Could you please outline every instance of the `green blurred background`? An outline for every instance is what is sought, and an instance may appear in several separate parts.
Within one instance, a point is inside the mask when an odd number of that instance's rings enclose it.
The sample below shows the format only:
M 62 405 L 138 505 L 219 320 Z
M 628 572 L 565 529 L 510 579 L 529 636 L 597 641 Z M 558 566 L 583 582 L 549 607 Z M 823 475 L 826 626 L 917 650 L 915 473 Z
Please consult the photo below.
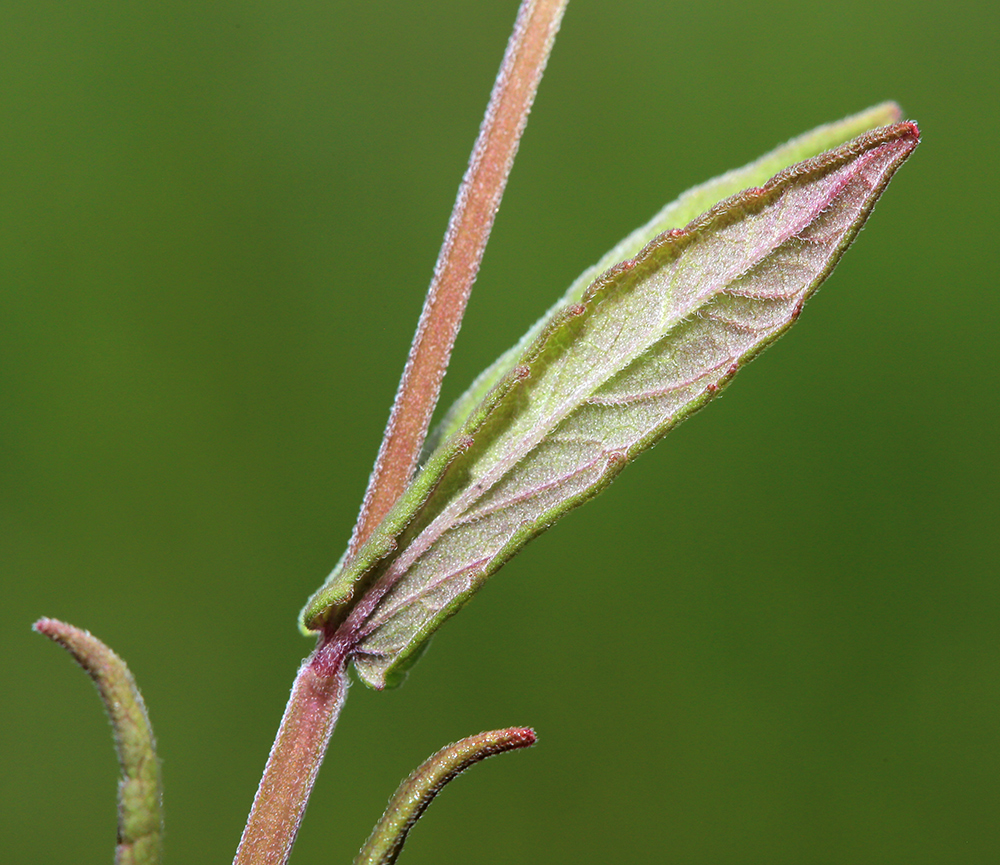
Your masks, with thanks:
M 412 835 L 405 863 L 990 863 L 1000 861 L 1000 635 L 997 344 L 998 23 L 997 7 L 985 3 L 683 4 L 573 0 L 543 84 L 460 340 L 443 400 L 449 401 L 540 314 L 578 272 L 682 189 L 751 159 L 792 135 L 891 97 L 920 122 L 925 141 L 894 182 L 857 243 L 793 331 L 752 366 L 719 401 L 623 474 L 609 492 L 530 546 L 440 633 L 403 688 L 383 695 L 354 686 L 299 839 L 293 863 L 349 862 L 398 781 L 438 746 L 489 727 L 533 723 L 540 746 L 480 767 L 448 789 Z M 216 863 L 231 859 L 296 667 L 311 645 L 296 632 L 295 615 L 338 558 L 352 525 L 456 190 L 515 14 L 517 2 L 144 3 L 13 0 L 0 6 L 0 266 L 0 434 L 3 700 L 0 861 L 106 863 L 112 856 L 116 767 L 105 719 L 86 676 L 28 626 L 42 614 L 92 629 L 128 660 L 148 700 L 165 772 L 169 862 Z

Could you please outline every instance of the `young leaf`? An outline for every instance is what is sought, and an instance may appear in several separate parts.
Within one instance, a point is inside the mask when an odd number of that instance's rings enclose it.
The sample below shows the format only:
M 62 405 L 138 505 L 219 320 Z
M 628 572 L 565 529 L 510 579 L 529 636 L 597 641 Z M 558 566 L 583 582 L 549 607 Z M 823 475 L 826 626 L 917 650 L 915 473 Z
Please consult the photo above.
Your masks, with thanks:
M 152 730 L 140 692 L 124 661 L 100 640 L 88 632 L 54 619 L 42 618 L 33 625 L 35 631 L 48 637 L 68 650 L 93 680 L 111 721 L 122 777 L 119 783 L 118 824 L 115 865 L 158 865 L 162 856 L 163 824 L 160 767 L 156 756 Z
M 491 756 L 513 750 L 532 746 L 537 738 L 531 728 L 508 728 L 480 733 L 448 746 L 437 752 L 402 782 L 368 840 L 354 861 L 354 865 L 392 865 L 397 859 L 411 829 L 443 787 L 473 765 Z
M 683 193 L 679 198 L 663 207 L 653 218 L 627 236 L 573 282 L 564 295 L 519 341 L 476 379 L 472 387 L 456 401 L 428 442 L 427 454 L 461 426 L 468 414 L 512 367 L 516 365 L 518 356 L 537 338 L 553 315 L 566 306 L 579 302 L 588 286 L 600 275 L 620 262 L 635 255 L 658 235 L 673 228 L 685 225 L 720 201 L 747 188 L 760 185 L 787 167 L 838 146 L 872 129 L 896 123 L 902 119 L 901 110 L 894 102 L 885 102 L 836 122 L 820 126 L 789 141 L 751 163 L 712 179 Z
M 353 604 L 384 571 L 394 553 L 401 548 L 400 535 L 409 527 L 448 467 L 464 448 L 467 439 L 455 435 L 463 426 L 472 430 L 482 423 L 517 378 L 511 374 L 520 356 L 567 306 L 579 303 L 587 287 L 602 273 L 626 258 L 632 257 L 659 234 L 690 222 L 717 202 L 748 187 L 761 185 L 781 170 L 840 145 L 869 130 L 900 121 L 900 108 L 890 101 L 834 123 L 823 125 L 786 143 L 757 160 L 689 190 L 613 248 L 604 257 L 575 280 L 561 300 L 512 348 L 476 379 L 468 391 L 453 406 L 428 443 L 426 458 L 418 475 L 364 545 L 348 560 L 342 560 L 302 611 L 302 630 L 306 633 L 324 628 L 332 630 L 347 616 Z
M 579 301 L 558 311 L 501 382 L 442 448 L 455 455 L 400 539 L 400 551 L 347 619 L 358 675 L 376 689 L 393 683 L 439 624 L 469 600 L 482 582 L 526 543 L 565 512 L 596 494 L 634 457 L 715 396 L 741 367 L 795 322 L 805 300 L 826 277 L 859 230 L 892 175 L 918 144 L 920 134 L 913 123 L 902 123 L 872 131 L 840 147 L 781 172 L 762 187 L 751 188 L 717 205 L 684 228 L 668 231 L 593 282 Z

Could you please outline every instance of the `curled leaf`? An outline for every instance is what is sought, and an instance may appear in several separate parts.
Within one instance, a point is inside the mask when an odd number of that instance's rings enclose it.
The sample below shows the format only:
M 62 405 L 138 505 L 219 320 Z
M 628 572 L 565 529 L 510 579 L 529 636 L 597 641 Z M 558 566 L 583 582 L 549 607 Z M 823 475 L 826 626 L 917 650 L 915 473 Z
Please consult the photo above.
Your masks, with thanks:
M 900 121 L 900 110 L 894 103 L 887 102 L 842 120 L 819 127 L 792 140 L 755 161 L 691 189 L 666 206 L 647 223 L 632 233 L 574 281 L 560 301 L 514 346 L 484 372 L 450 410 L 428 442 L 427 454 L 419 473 L 370 538 L 349 560 L 342 560 L 302 611 L 302 631 L 333 630 L 345 619 L 364 592 L 383 574 L 394 555 L 401 549 L 419 524 L 418 513 L 427 518 L 427 501 L 449 465 L 467 449 L 469 440 L 518 380 L 515 371 L 521 356 L 563 310 L 581 302 L 585 291 L 596 278 L 616 264 L 639 253 L 646 244 L 665 231 L 685 225 L 719 201 L 749 187 L 759 186 L 787 167 L 842 144 L 868 130 Z
M 163 824 L 161 778 L 152 731 L 141 695 L 124 661 L 101 641 L 88 632 L 54 619 L 42 618 L 32 628 L 66 648 L 93 680 L 111 721 L 122 777 L 119 783 L 118 810 L 118 840 L 115 865 L 158 865 L 162 856 Z
M 445 785 L 474 764 L 496 754 L 533 745 L 536 740 L 535 732 L 529 728 L 509 728 L 501 730 L 490 731 L 466 738 L 439 751 L 426 761 L 400 785 L 366 843 L 354 861 L 354 865 L 391 865 L 396 861 L 410 830 L 434 798 Z

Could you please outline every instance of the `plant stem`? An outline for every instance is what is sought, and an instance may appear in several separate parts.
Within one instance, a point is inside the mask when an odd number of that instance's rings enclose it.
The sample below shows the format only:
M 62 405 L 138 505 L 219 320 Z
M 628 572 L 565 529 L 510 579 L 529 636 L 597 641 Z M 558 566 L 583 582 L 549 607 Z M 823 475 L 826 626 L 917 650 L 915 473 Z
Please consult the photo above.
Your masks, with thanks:
M 289 856 L 316 777 L 345 698 L 347 689 L 346 652 L 327 643 L 300 667 L 234 860 L 234 865 L 283 865 Z
M 519 143 L 535 95 L 568 0 L 523 0 L 449 223 L 408 359 L 349 547 L 349 556 L 367 539 L 404 490 L 413 473 L 439 393 L 440 386 Z
M 454 208 L 386 430 L 349 547 L 349 556 L 366 540 L 403 491 L 414 470 L 439 393 L 440 386 L 535 94 L 568 0 L 523 0 Z M 324 636 L 314 654 L 300 667 L 234 860 L 234 865 L 283 865 L 287 862 L 314 782 L 346 696 L 347 684 L 346 667 L 354 647 L 352 631 Z

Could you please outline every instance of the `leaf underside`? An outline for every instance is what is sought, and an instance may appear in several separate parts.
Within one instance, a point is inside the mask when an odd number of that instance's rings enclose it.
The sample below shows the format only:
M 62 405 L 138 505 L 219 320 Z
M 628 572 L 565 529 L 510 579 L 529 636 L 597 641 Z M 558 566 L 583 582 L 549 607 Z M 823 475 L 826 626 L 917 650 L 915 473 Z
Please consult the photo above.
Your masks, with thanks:
M 760 187 L 751 187 L 716 205 L 684 227 L 664 231 L 635 253 L 636 234 L 615 249 L 633 255 L 597 277 L 582 291 L 575 283 L 565 300 L 520 345 L 486 372 L 445 420 L 448 434 L 365 550 L 333 576 L 304 611 L 304 624 L 313 628 L 348 617 L 356 647 L 355 667 L 362 680 L 378 689 L 394 682 L 440 623 L 471 598 L 480 584 L 526 543 L 567 511 L 601 491 L 625 464 L 714 397 L 742 365 L 776 339 L 796 319 L 805 300 L 826 277 L 854 237 L 894 172 L 916 146 L 920 135 L 912 123 L 878 128 L 835 149 L 789 167 Z M 726 185 L 715 181 L 697 189 L 717 191 Z M 749 174 L 736 171 L 739 183 Z
M 491 401 L 498 401 L 518 358 L 565 307 L 579 302 L 594 279 L 621 261 L 638 253 L 646 244 L 663 232 L 688 223 L 720 200 L 743 189 L 761 184 L 790 165 L 842 144 L 871 129 L 900 121 L 902 115 L 897 105 L 889 101 L 839 121 L 819 127 L 792 140 L 744 167 L 730 171 L 686 192 L 617 245 L 573 282 L 563 297 L 509 350 L 477 378 L 467 392 L 456 401 L 428 442 L 428 458 L 423 460 L 420 472 L 370 538 L 348 562 L 341 561 L 302 611 L 301 626 L 304 633 L 334 628 L 347 617 L 354 603 L 384 570 L 391 556 L 400 546 L 399 539 L 463 445 L 456 433 L 475 417 L 482 419 L 489 413 Z
M 789 141 L 751 163 L 712 179 L 689 190 L 664 207 L 650 220 L 627 236 L 573 282 L 564 295 L 517 343 L 480 375 L 466 393 L 450 408 L 443 421 L 428 440 L 425 450 L 428 455 L 444 440 L 461 426 L 469 413 L 517 362 L 519 356 L 539 335 L 553 315 L 569 304 L 578 303 L 591 283 L 606 271 L 628 258 L 635 256 L 655 237 L 671 229 L 686 225 L 720 201 L 749 187 L 760 185 L 791 165 L 830 150 L 872 129 L 899 122 L 902 118 L 900 108 L 893 102 L 886 102 L 839 121 L 823 125 Z

